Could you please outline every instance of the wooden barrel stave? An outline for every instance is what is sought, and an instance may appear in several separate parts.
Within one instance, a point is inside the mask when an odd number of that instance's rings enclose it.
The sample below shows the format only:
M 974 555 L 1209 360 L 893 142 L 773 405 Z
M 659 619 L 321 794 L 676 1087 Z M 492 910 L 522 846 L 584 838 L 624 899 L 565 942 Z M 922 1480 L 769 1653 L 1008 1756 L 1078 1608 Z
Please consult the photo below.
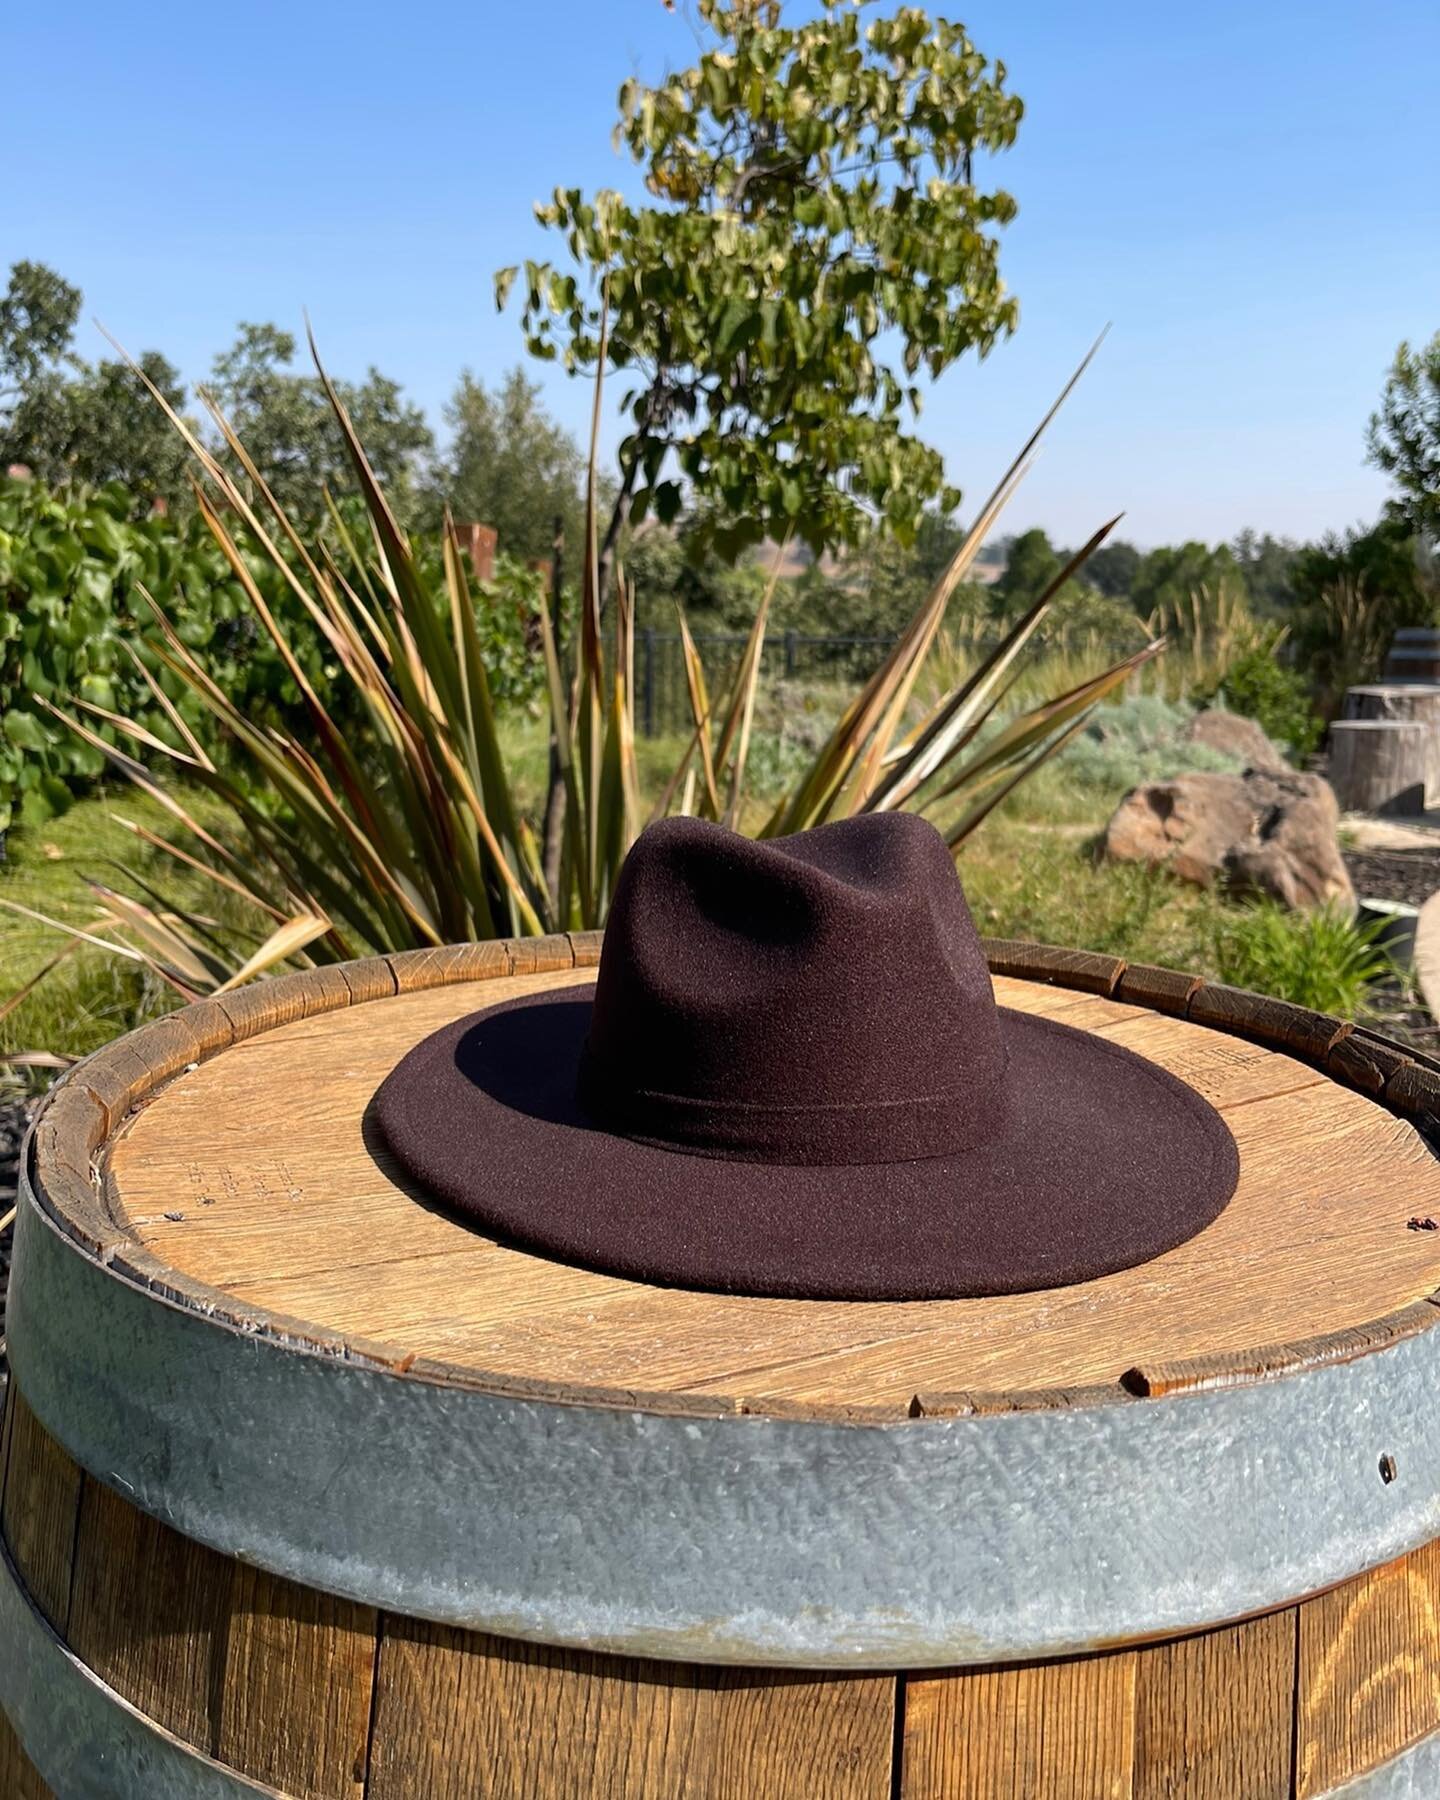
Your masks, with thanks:
M 116 1691 L 209 1755 L 223 1744 L 230 1766 L 291 1796 L 540 1796 L 836 1796 L 840 1800 L 1079 1797 L 1320 1796 L 1440 1729 L 1433 1681 L 1438 1551 L 1429 1545 L 1322 1595 L 1247 1620 L 1160 1643 L 1118 1645 L 1087 1656 L 958 1671 L 846 1676 L 656 1663 L 510 1644 L 482 1634 L 386 1616 L 235 1565 L 153 1521 L 72 1464 L 16 1396 L 5 1412 L 0 1521 L 12 1556 L 44 1612 Z M 1433 1107 L 1433 1085 L 1422 1065 L 1317 1016 L 1282 1008 L 1242 1024 L 1411 1107 Z M 1226 990 L 1094 958 L 1082 970 L 1050 969 L 1050 979 L 1078 973 L 1093 998 L 1055 997 L 1092 1028 L 1120 995 L 1236 1021 Z M 94 1071 L 111 1126 L 145 1085 L 142 1073 L 123 1065 Z M 0 1799 L 47 1792 L 0 1728 Z M 1264 1368 L 1207 1370 L 1192 1358 L 1183 1380 L 1263 1378 Z M 95 1232 L 123 1238 L 104 1206 L 95 1206 Z M 892 1786 L 892 1744 L 903 1743 L 903 1765 Z M 88 1154 L 74 1158 L 78 1180 L 89 1184 Z M 1027 951 L 1025 974 L 1047 973 Z

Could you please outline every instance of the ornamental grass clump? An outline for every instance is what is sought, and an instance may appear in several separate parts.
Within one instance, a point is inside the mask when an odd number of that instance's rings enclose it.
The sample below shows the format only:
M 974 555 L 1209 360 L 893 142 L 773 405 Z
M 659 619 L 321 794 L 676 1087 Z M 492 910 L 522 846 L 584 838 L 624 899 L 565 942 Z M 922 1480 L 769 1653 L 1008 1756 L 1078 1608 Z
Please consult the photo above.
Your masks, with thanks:
M 1246 907 L 1223 921 L 1217 934 L 1216 956 L 1222 978 L 1233 985 L 1278 997 L 1320 1012 L 1352 1019 L 1365 1012 L 1375 984 L 1398 973 L 1382 941 L 1387 921 L 1358 921 L 1338 906 L 1297 913 L 1269 899 Z
M 597 374 L 587 498 L 587 538 L 574 647 L 561 645 L 545 608 L 539 618 L 556 781 L 563 790 L 563 831 L 548 870 L 541 824 L 518 803 L 459 539 L 447 520 L 438 582 L 399 526 L 341 401 L 316 357 L 317 368 L 349 453 L 369 535 L 358 538 L 333 504 L 330 531 L 312 543 L 287 515 L 217 407 L 209 408 L 230 459 L 222 461 L 155 392 L 194 457 L 196 502 L 204 522 L 301 697 L 303 729 L 255 723 L 188 648 L 165 609 L 151 599 L 154 651 L 228 746 L 221 760 L 148 673 L 149 692 L 174 727 L 178 748 L 138 721 L 83 697 L 50 712 L 170 812 L 178 831 L 151 847 L 210 878 L 236 928 L 182 909 L 149 882 L 137 893 L 106 886 L 86 937 L 148 966 L 184 998 L 225 989 L 280 965 L 306 966 L 457 941 L 603 926 L 621 865 L 638 832 L 652 818 L 683 812 L 769 837 L 868 812 L 907 808 L 931 817 L 955 853 L 991 810 L 1082 730 L 1094 707 L 1160 651 L 1158 641 L 1022 710 L 1007 711 L 1024 654 L 1064 585 L 1111 528 L 1103 526 L 989 654 L 923 706 L 915 694 L 955 590 L 1022 477 L 1031 451 L 1079 375 L 1079 369 L 978 514 L 953 558 L 886 657 L 774 804 L 758 810 L 746 782 L 773 574 L 732 680 L 713 691 L 682 613 L 680 623 L 693 729 L 657 797 L 643 796 L 636 763 L 633 603 L 621 568 L 602 597 L 597 547 L 595 442 L 602 410 Z M 306 673 L 318 643 L 344 696 L 344 726 Z M 232 829 L 212 832 L 185 803 L 189 783 L 221 800 Z M 282 616 L 251 571 L 257 554 L 295 602 Z M 182 779 L 165 782 L 140 755 Z

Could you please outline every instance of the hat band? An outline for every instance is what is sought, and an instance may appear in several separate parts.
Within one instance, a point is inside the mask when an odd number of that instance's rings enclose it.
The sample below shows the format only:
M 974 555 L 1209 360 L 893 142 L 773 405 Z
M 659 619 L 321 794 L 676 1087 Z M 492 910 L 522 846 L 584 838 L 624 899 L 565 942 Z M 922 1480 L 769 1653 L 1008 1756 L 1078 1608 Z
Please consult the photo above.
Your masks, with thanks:
M 982 1092 L 972 1088 L 894 1100 L 793 1104 L 726 1100 L 661 1093 L 625 1085 L 608 1074 L 587 1041 L 579 1066 L 577 1092 L 581 1105 L 603 1128 L 638 1142 L 723 1160 L 809 1166 L 866 1166 L 939 1158 L 974 1148 L 1000 1135 L 1009 1118 L 1008 1084 L 1000 1073 Z

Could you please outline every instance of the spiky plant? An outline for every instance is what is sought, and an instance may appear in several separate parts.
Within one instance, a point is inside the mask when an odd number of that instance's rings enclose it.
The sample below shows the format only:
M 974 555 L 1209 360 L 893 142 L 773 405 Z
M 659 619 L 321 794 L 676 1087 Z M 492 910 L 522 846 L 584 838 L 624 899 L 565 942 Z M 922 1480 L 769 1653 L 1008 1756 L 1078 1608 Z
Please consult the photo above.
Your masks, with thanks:
M 105 887 L 89 937 L 150 966 L 184 997 L 231 987 L 280 964 L 307 965 L 452 941 L 602 926 L 624 856 L 647 819 L 683 811 L 739 827 L 773 575 L 732 682 L 713 696 L 683 615 L 680 624 L 694 730 L 655 804 L 644 807 L 636 765 L 631 594 L 620 571 L 613 596 L 613 646 L 606 657 L 596 547 L 596 452 L 602 394 L 596 381 L 579 626 L 571 671 L 541 609 L 549 711 L 564 795 L 563 851 L 554 887 L 546 882 L 536 829 L 519 804 L 505 757 L 459 541 L 446 520 L 442 592 L 427 582 L 317 354 L 316 365 L 349 452 L 371 539 L 358 543 L 332 506 L 332 531 L 312 545 L 284 512 L 218 408 L 209 409 L 238 475 L 154 392 L 192 452 L 200 512 L 301 694 L 310 729 L 304 736 L 259 726 L 232 702 L 154 601 L 157 656 L 206 709 L 230 753 L 222 762 L 190 731 L 155 679 L 146 677 L 181 741 L 175 748 L 123 717 L 86 702 L 57 715 L 172 813 L 179 837 L 150 839 L 153 848 L 205 874 L 255 922 L 248 934 L 184 910 L 147 884 L 139 895 Z M 915 691 L 955 590 L 1024 474 L 1032 449 L 1085 367 L 1083 362 L 978 515 L 951 562 L 896 643 L 761 827 L 761 836 L 792 832 L 861 812 L 907 807 L 932 816 L 954 851 L 1016 786 L 1068 743 L 1096 705 L 1162 648 L 1158 641 L 1030 708 L 1005 716 L 1020 660 L 1064 585 L 1112 527 L 1102 528 L 996 647 L 916 717 Z M 363 732 L 341 730 L 307 679 L 289 632 L 253 580 L 245 551 L 274 565 L 351 687 Z M 185 805 L 185 784 L 194 782 L 222 801 L 235 830 L 217 836 Z M 183 778 L 166 784 L 140 756 Z

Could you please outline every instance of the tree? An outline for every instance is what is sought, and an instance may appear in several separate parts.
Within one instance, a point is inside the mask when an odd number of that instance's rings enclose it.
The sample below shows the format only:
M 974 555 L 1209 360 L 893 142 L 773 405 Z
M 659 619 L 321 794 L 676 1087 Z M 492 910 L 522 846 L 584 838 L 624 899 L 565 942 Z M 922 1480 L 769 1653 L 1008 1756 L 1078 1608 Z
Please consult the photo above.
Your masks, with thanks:
M 536 215 L 561 234 L 590 286 L 545 262 L 525 264 L 523 322 L 531 353 L 581 371 L 603 360 L 633 380 L 623 402 L 634 426 L 619 447 L 620 480 L 601 548 L 606 566 L 626 518 L 676 519 L 688 488 L 712 544 L 725 555 L 794 533 L 814 551 L 860 541 L 877 521 L 904 539 L 914 535 L 927 505 L 955 506 L 939 454 L 906 428 L 920 410 L 919 371 L 936 378 L 968 349 L 983 354 L 1016 324 L 1017 305 L 1002 286 L 995 231 L 1016 213 L 1011 196 L 975 185 L 972 157 L 1012 144 L 1023 107 L 960 27 L 909 7 L 861 26 L 862 0 L 821 0 L 820 16 L 784 25 L 779 0 L 697 0 L 698 19 L 713 40 L 693 64 L 652 88 L 630 80 L 620 89 L 618 137 L 643 169 L 651 204 L 633 205 L 615 191 L 560 190 Z M 507 268 L 495 280 L 502 307 L 519 271 Z
M 157 405 L 139 375 L 122 361 L 108 360 L 85 366 L 72 381 L 43 380 L 29 390 L 11 419 L 17 459 L 29 466 L 37 479 L 55 490 L 66 486 L 99 487 L 117 481 L 132 495 L 133 511 L 145 511 L 159 498 L 170 504 L 188 497 L 186 446 Z M 160 352 L 146 351 L 138 359 L 139 368 L 177 411 L 184 408 L 187 394 L 177 371 Z
M 444 415 L 455 436 L 438 476 L 442 493 L 456 517 L 482 522 L 496 528 L 500 547 L 519 559 L 536 559 L 550 555 L 556 517 L 561 520 L 573 565 L 578 570 L 583 543 L 583 501 L 584 457 L 573 439 L 540 405 L 539 388 L 517 367 L 508 375 L 497 393 L 465 370 Z
M 1018 615 L 1034 604 L 1062 567 L 1062 559 L 1042 528 L 1033 528 L 1010 541 L 1005 570 L 992 586 L 991 593 L 995 604 L 1004 617 Z
M 209 389 L 281 506 L 303 518 L 316 518 L 323 508 L 322 489 L 345 489 L 353 480 L 349 458 L 319 377 L 291 372 L 296 350 L 295 336 L 272 324 L 241 322 L 234 346 L 215 359 Z M 421 410 L 405 401 L 400 386 L 371 367 L 363 383 L 334 382 L 376 475 L 403 523 L 414 515 L 424 460 L 433 449 L 433 436 Z
M 1245 529 L 1237 535 L 1231 547 L 1233 557 L 1241 572 L 1251 599 L 1258 611 L 1273 616 L 1286 612 L 1293 598 L 1293 578 L 1300 547 L 1290 540 Z
M 1379 410 L 1371 417 L 1367 434 L 1368 459 L 1391 476 L 1400 492 L 1392 506 L 1413 531 L 1432 542 L 1440 539 L 1440 336 L 1440 331 L 1419 351 L 1402 341 L 1386 380 Z
M 82 298 L 81 292 L 44 264 L 20 261 L 11 266 L 7 289 L 0 301 L 0 415 L 5 420 L 0 430 L 8 429 L 8 416 L 30 388 L 68 357 Z
M 1142 557 L 1137 547 L 1127 540 L 1106 541 L 1087 560 L 1083 568 L 1087 582 L 1104 596 L 1115 599 L 1126 598 L 1139 571 Z
M 1292 571 L 1293 623 L 1291 638 L 1298 663 L 1309 673 L 1321 696 L 1323 712 L 1331 714 L 1348 686 L 1376 679 L 1385 651 L 1398 628 L 1435 625 L 1439 595 L 1430 557 L 1405 520 L 1394 511 L 1369 529 L 1329 535 L 1319 543 L 1298 550 Z
M 44 265 L 22 262 L 13 265 L 7 291 L 0 303 L 0 466 L 24 464 L 41 484 L 53 489 L 123 482 L 141 511 L 159 497 L 173 499 L 185 493 L 186 450 L 150 397 L 141 378 L 122 361 L 83 362 L 71 348 L 82 292 Z M 142 354 L 139 366 L 177 409 L 184 406 L 185 394 L 178 372 L 156 351 Z
M 748 633 L 770 580 L 769 557 L 742 555 L 733 565 L 720 558 L 708 542 L 703 522 L 689 514 L 672 527 L 651 519 L 629 535 L 623 549 L 623 570 L 635 593 L 637 626 L 669 633 L 677 631 L 676 604 L 682 608 L 691 626 L 699 632 Z M 775 628 L 793 624 L 788 607 L 790 583 L 780 583 L 770 621 Z
M 1226 545 L 1213 548 L 1195 540 L 1180 545 L 1159 548 L 1144 555 L 1131 585 L 1130 600 L 1138 615 L 1157 619 L 1156 630 L 1187 630 L 1198 605 L 1207 617 L 1216 608 L 1247 600 L 1233 555 Z

